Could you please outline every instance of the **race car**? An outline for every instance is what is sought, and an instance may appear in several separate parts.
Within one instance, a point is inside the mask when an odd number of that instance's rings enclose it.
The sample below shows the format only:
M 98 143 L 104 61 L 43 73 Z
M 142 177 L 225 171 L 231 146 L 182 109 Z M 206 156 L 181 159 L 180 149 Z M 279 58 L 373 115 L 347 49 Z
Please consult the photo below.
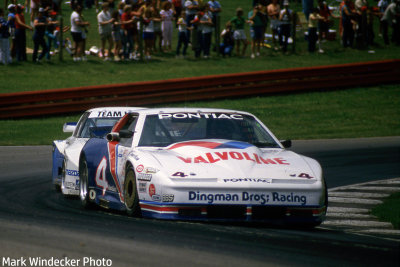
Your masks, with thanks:
M 79 159 L 80 153 L 83 147 L 88 140 L 93 137 L 103 137 L 108 133 L 109 133 L 116 122 L 127 113 L 137 110 L 137 108 L 119 107 L 105 107 L 87 110 L 81 117 L 77 123 L 66 123 L 63 127 L 63 131 L 73 133 L 72 136 L 64 140 L 59 140 L 53 141 L 53 152 L 52 157 L 53 161 L 52 166 L 52 181 L 57 191 L 61 190 L 64 195 L 79 195 Z
M 327 191 L 320 164 L 315 160 L 295 153 L 286 149 L 292 143 L 288 140 L 280 142 L 261 121 L 250 113 L 233 110 L 190 108 L 154 108 L 138 110 L 125 115 L 113 128 L 106 138 L 91 138 L 85 145 L 80 154 L 79 165 L 79 194 L 82 205 L 87 208 L 99 206 L 104 208 L 125 211 L 130 215 L 161 219 L 221 221 L 222 220 L 282 223 L 298 223 L 310 226 L 319 225 L 325 217 L 327 206 Z

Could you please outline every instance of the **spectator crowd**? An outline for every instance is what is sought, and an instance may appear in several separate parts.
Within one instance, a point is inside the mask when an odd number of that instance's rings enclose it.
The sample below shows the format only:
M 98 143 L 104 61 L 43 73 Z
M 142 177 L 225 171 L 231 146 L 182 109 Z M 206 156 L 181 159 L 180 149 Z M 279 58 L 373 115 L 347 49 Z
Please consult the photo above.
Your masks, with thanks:
M 33 44 L 32 61 L 38 62 L 44 59 L 49 60 L 53 54 L 64 48 L 69 52 L 74 61 L 86 61 L 88 28 L 93 27 L 85 18 L 82 12 L 85 8 L 95 10 L 97 17 L 97 30 L 101 48 L 92 47 L 89 51 L 107 60 L 122 61 L 137 60 L 141 57 L 149 61 L 155 52 L 175 53 L 177 57 L 187 57 L 189 47 L 193 50 L 195 58 L 209 58 L 212 50 L 223 56 L 256 57 L 260 56 L 260 49 L 265 46 L 287 54 L 289 42 L 295 38 L 296 26 L 300 25 L 302 17 L 291 9 L 289 0 L 257 0 L 249 1 L 247 11 L 239 6 L 228 21 L 220 21 L 223 8 L 218 0 L 102 0 L 71 0 L 70 23 L 60 29 L 60 12 L 61 0 L 24 0 L 23 4 L 16 0 L 5 1 L 5 8 L 0 8 L 0 60 L 3 64 L 27 60 L 27 31 L 32 31 L 32 40 Z M 368 48 L 375 43 L 374 21 L 379 21 L 379 33 L 385 45 L 392 43 L 400 46 L 400 0 L 379 0 L 376 6 L 371 6 L 367 0 L 343 0 L 335 15 L 324 0 L 301 0 L 304 16 L 303 23 L 308 28 L 305 37 L 308 42 L 308 51 L 323 53 L 322 43 L 331 37 L 331 30 L 334 20 L 338 19 L 341 45 L 346 48 Z M 177 43 L 173 44 L 173 34 L 177 36 Z M 248 44 L 251 52 L 248 56 Z M 250 36 L 246 36 L 249 28 Z M 29 16 L 24 14 L 29 11 Z

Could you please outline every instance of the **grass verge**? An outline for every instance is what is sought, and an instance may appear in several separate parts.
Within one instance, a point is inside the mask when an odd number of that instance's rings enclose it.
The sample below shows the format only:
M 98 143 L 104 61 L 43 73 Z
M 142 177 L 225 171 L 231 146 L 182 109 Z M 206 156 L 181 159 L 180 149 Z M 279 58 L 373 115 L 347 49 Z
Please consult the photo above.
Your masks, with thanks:
M 400 229 L 400 192 L 393 194 L 386 199 L 383 204 L 379 205 L 372 210 L 371 213 L 379 218 L 379 220 L 389 222 L 393 225 L 395 229 Z

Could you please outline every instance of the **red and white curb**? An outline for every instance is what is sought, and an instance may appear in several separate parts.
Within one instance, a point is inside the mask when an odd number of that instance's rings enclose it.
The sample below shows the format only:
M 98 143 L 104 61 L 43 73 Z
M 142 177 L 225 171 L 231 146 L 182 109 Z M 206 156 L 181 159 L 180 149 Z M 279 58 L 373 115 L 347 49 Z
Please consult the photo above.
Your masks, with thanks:
M 327 228 L 339 228 L 345 231 L 363 234 L 379 235 L 389 238 L 400 239 L 400 230 L 396 230 L 391 223 L 379 221 L 377 217 L 371 215 L 372 208 L 383 203 L 384 199 L 396 192 L 400 192 L 400 178 L 376 181 L 334 188 L 328 190 L 328 202 L 329 202 L 326 219 L 321 226 Z

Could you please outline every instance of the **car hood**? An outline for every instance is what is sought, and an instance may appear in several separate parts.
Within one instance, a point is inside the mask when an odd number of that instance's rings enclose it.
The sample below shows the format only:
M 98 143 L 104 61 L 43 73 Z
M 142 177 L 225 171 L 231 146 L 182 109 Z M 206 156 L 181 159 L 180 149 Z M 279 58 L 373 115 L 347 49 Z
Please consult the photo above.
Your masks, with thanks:
M 206 141 L 194 141 L 177 143 L 169 146 L 164 149 L 151 152 L 151 156 L 155 158 L 159 163 L 161 168 L 171 179 L 178 178 L 209 179 L 209 178 L 226 179 L 258 178 L 285 179 L 298 179 L 303 178 L 308 180 L 312 179 L 316 179 L 319 172 L 312 169 L 306 158 L 293 152 L 278 148 L 259 148 L 251 144 L 237 141 L 217 140 L 208 140 Z

